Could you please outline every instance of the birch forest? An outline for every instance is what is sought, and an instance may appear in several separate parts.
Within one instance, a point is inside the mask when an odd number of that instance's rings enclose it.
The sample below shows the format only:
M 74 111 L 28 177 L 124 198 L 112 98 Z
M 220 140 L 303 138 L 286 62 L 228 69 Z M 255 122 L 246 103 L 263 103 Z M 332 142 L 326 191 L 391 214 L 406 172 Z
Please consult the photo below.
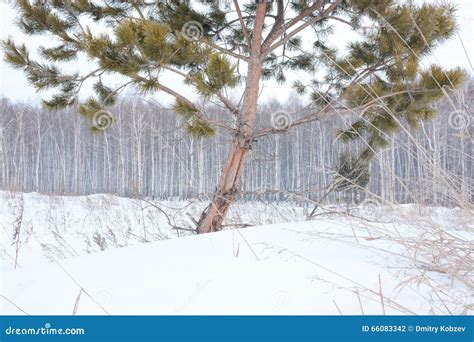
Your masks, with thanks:
M 232 138 L 228 133 L 222 132 L 211 138 L 194 138 L 182 133 L 184 123 L 176 114 L 154 102 L 129 95 L 110 110 L 113 120 L 112 126 L 105 131 L 92 132 L 90 121 L 80 116 L 74 108 L 51 112 L 38 107 L 2 99 L 0 105 L 0 188 L 13 191 L 36 192 L 59 195 L 80 195 L 96 193 L 108 193 L 130 197 L 173 198 L 186 199 L 210 196 L 215 187 Z M 370 163 L 370 179 L 367 189 L 356 189 L 362 196 L 393 203 L 417 203 L 448 206 L 455 205 L 461 201 L 473 202 L 474 198 L 474 164 L 473 160 L 474 124 L 474 80 L 436 105 L 438 116 L 414 130 L 404 123 L 397 134 L 389 138 L 390 144 Z M 341 153 L 358 151 L 365 142 L 346 144 L 337 139 L 337 132 L 351 121 L 342 116 L 335 119 L 318 121 L 283 134 L 262 139 L 251 152 L 241 186 L 240 198 L 276 201 L 319 201 L 327 191 Z M 298 102 L 268 102 L 260 108 L 263 124 L 278 124 L 278 120 L 294 120 L 305 110 Z M 341 193 L 331 192 L 324 198 L 329 204 L 347 201 Z M 209 116 L 217 116 L 220 110 L 217 106 L 208 105 Z

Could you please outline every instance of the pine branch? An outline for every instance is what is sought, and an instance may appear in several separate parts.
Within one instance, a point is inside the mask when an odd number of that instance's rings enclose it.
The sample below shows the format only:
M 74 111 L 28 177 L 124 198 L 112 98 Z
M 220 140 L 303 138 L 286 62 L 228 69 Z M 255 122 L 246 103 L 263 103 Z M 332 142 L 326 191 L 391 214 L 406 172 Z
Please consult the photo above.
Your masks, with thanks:
M 353 114 L 360 115 L 375 105 L 379 105 L 386 106 L 386 104 L 383 100 L 405 94 L 418 92 L 423 93 L 427 91 L 421 89 L 417 90 L 411 89 L 413 90 L 405 90 L 384 95 L 377 97 L 371 101 L 361 106 L 350 108 L 343 104 L 344 96 L 341 96 L 338 100 L 334 100 L 318 111 L 311 113 L 299 119 L 294 121 L 284 130 L 272 128 L 264 128 L 254 134 L 254 138 L 257 139 L 273 134 L 278 134 L 285 133 L 292 129 L 299 127 L 299 126 L 323 119 L 335 114 Z
M 216 95 L 219 99 L 232 114 L 239 115 L 240 111 L 238 107 L 232 103 L 229 99 L 220 92 L 219 91 Z M 190 75 L 179 70 L 166 65 L 152 64 L 153 65 L 157 66 L 170 71 L 182 77 L 187 80 L 192 82 L 193 78 L 189 76 Z
M 227 56 L 231 56 L 235 58 L 243 61 L 248 62 L 248 57 L 242 55 L 234 52 L 232 50 L 226 49 L 214 43 L 208 39 L 205 39 L 204 38 L 203 43 Z
M 170 95 L 175 98 L 175 99 L 184 103 L 188 106 L 193 109 L 198 118 L 204 122 L 212 126 L 217 126 L 225 129 L 231 131 L 235 130 L 224 122 L 212 120 L 206 116 L 203 110 L 201 109 L 188 98 L 182 94 L 158 82 L 155 82 L 154 85 L 157 89 L 162 91 Z M 133 78 L 138 82 L 147 83 L 149 80 L 143 77 L 137 75 Z
M 289 33 L 285 35 L 286 36 L 274 44 L 265 49 L 263 56 L 266 56 L 273 51 L 279 47 L 288 43 L 289 40 L 302 31 L 308 27 L 324 19 L 339 6 L 340 6 L 343 0 L 337 0 L 333 3 L 325 10 L 319 15 L 304 23 Z M 293 26 L 292 22 L 284 29 L 287 29 Z M 312 8 L 319 3 L 319 2 L 310 7 Z M 300 19 L 296 22 L 298 22 L 302 19 Z M 300 14 L 297 18 L 301 16 Z

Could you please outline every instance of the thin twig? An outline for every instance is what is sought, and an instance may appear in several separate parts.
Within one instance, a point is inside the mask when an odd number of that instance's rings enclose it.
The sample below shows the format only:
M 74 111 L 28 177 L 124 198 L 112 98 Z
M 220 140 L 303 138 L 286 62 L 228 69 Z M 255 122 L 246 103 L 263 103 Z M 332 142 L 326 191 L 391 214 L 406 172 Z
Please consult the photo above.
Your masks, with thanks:
M 358 298 L 359 304 L 361 311 L 362 315 L 366 315 L 365 314 L 362 303 L 360 295 L 357 286 L 356 289 L 356 293 Z
M 339 307 L 334 299 L 333 298 L 333 302 L 338 311 L 341 316 L 343 315 L 343 314 Z
M 384 301 L 384 296 L 382 290 L 382 285 L 381 278 L 380 274 L 378 275 L 379 281 L 379 291 L 381 302 L 382 307 L 383 311 L 383 315 L 386 315 L 386 313 Z
M 11 300 L 5 296 L 0 294 L 1 299 L 2 298 L 12 305 L 20 311 L 24 313 L 25 315 L 29 315 L 29 314 L 17 305 Z
M 62 271 L 79 287 L 96 305 L 108 315 L 110 315 L 110 313 L 98 302 L 90 295 L 74 277 L 68 272 L 67 271 L 63 266 L 58 263 L 60 262 L 55 261 L 55 262 Z
M 75 304 L 73 310 L 72 315 L 76 315 L 78 308 L 82 292 L 82 288 L 81 288 L 77 297 L 75 301 Z

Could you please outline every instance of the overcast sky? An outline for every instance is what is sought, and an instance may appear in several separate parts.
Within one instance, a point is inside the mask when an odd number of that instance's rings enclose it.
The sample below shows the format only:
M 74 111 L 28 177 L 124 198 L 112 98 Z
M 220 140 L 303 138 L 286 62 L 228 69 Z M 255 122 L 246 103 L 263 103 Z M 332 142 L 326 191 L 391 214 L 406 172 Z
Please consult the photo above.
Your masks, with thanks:
M 436 50 L 433 57 L 429 60 L 422 63 L 426 64 L 433 62 L 441 64 L 446 67 L 451 67 L 460 66 L 473 72 L 471 63 L 474 63 L 474 11 L 473 0 L 452 0 L 451 3 L 455 4 L 458 8 L 459 37 L 458 34 L 452 39 L 441 47 Z M 38 104 L 42 94 L 38 94 L 27 82 L 23 72 L 10 68 L 2 59 L 0 66 L 0 95 L 16 101 L 32 101 Z M 26 36 L 19 31 L 14 25 L 14 20 L 16 16 L 15 10 L 5 3 L 0 3 L 1 23 L 1 38 L 13 37 L 17 43 L 25 43 L 32 50 L 36 49 L 41 43 L 46 43 L 40 38 L 34 38 Z M 287 96 L 292 93 L 288 86 L 292 83 L 290 82 L 285 86 L 276 85 L 273 83 L 266 83 L 263 92 L 263 96 L 280 100 L 285 100 Z M 168 98 L 158 96 L 157 99 L 161 102 L 168 102 Z M 463 49 L 465 48 L 471 61 L 470 62 Z M 340 39 L 339 44 L 344 44 L 344 40 Z M 437 2 L 434 0 L 426 0 L 426 2 Z M 175 82 L 171 77 L 168 81 Z M 333 43 L 338 44 L 337 38 Z M 422 4 L 422 0 L 416 1 Z M 461 42 L 461 40 L 464 44 L 464 48 Z

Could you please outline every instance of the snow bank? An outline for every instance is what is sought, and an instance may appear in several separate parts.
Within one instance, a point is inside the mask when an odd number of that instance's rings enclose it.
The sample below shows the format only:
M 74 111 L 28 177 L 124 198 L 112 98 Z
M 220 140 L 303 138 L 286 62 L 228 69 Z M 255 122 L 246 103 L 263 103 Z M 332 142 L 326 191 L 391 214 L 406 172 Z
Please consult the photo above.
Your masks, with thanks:
M 453 314 L 472 313 L 473 294 L 471 289 L 448 274 L 437 271 L 428 255 L 413 256 L 407 241 L 422 236 L 427 240 L 428 228 L 417 223 L 427 221 L 411 206 L 383 213 L 376 221 L 356 218 L 356 216 L 322 215 L 309 222 L 289 222 L 195 236 L 188 236 L 160 241 L 132 245 L 126 235 L 125 217 L 131 219 L 136 201 L 109 197 L 109 206 L 86 211 L 80 198 L 48 198 L 48 204 L 44 204 L 44 197 L 36 194 L 25 195 L 26 203 L 34 201 L 35 205 L 26 206 L 23 222 L 33 226 L 29 239 L 38 243 L 25 242 L 19 253 L 26 265 L 2 272 L 0 314 L 267 314 Z M 33 262 L 31 258 L 41 259 L 44 254 L 41 239 L 57 234 L 71 236 L 68 243 L 76 252 L 84 247 L 80 242 L 95 230 L 108 226 L 126 247 L 79 255 Z M 49 227 L 46 216 L 55 200 L 65 208 L 66 225 Z M 0 219 L 4 236 L 11 238 L 10 216 L 5 208 L 11 206 L 13 195 L 3 193 Z M 449 233 L 469 245 L 473 240 L 472 227 L 463 227 L 453 224 Z M 155 233 L 167 238 L 174 235 L 157 215 Z M 67 250 L 58 240 L 50 240 L 51 249 Z M 443 212 L 459 219 L 459 212 L 433 209 L 439 215 Z M 287 213 L 298 214 L 298 209 L 286 207 Z M 133 232 L 144 226 L 134 222 Z M 91 202 L 100 197 L 88 196 L 87 201 Z M 146 230 L 153 220 L 151 215 Z M 402 218 L 408 214 L 408 221 Z
M 111 249 L 183 236 L 191 234 L 185 230 L 176 230 L 169 224 L 186 229 L 196 228 L 190 217 L 198 218 L 207 203 L 191 201 L 153 201 L 132 199 L 102 194 L 83 196 L 49 196 L 36 193 L 15 193 L 0 191 L 0 257 L 2 270 L 32 267 L 39 263 L 55 261 Z M 268 206 L 260 203 L 248 203 L 234 206 L 227 222 L 243 222 L 254 225 L 282 222 L 302 217 L 302 208 L 284 204 Z

